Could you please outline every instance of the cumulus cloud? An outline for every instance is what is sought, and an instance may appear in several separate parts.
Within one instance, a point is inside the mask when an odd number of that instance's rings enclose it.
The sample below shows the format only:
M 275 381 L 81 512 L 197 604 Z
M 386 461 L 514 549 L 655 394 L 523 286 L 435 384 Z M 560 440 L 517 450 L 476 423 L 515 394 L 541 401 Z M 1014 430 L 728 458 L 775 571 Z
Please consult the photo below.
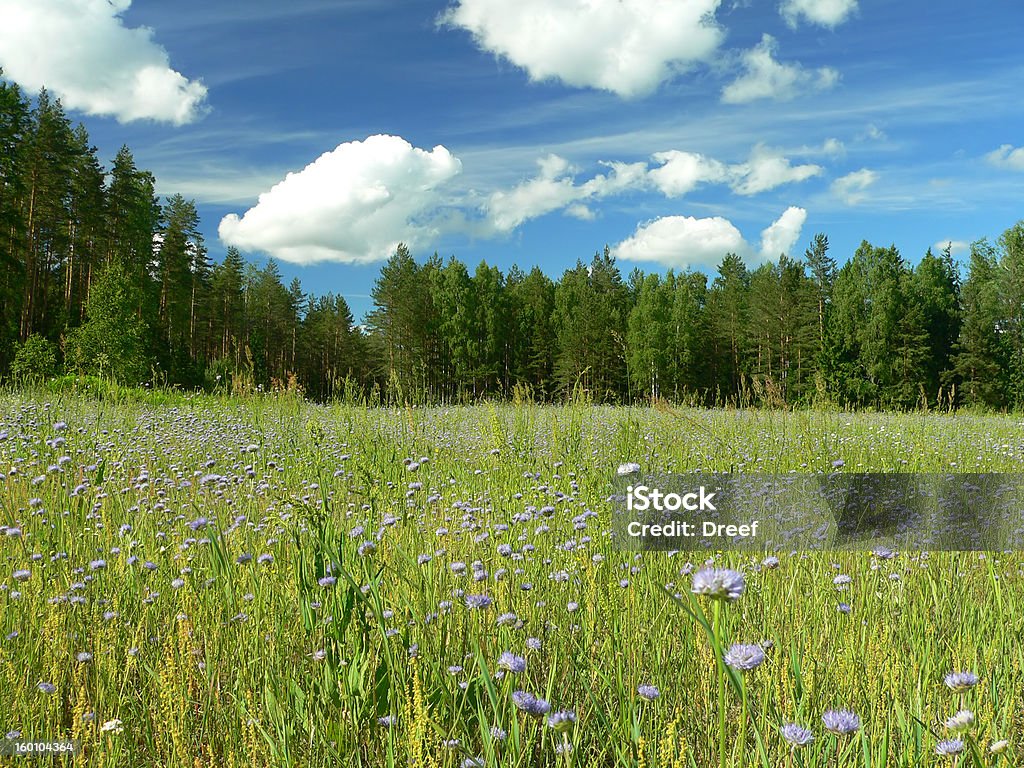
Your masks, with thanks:
M 830 89 L 839 81 L 838 71 L 827 67 L 809 71 L 798 64 L 786 64 L 776 60 L 777 43 L 771 35 L 764 34 L 759 44 L 742 55 L 744 73 L 722 90 L 722 101 L 726 103 L 741 104 L 761 99 L 790 100 L 801 94 Z
M 778 257 L 779 253 L 789 251 L 798 239 L 806 217 L 806 210 L 791 206 L 781 217 L 762 232 L 762 240 L 760 249 L 748 243 L 737 228 L 727 219 L 720 217 L 697 218 L 684 216 L 667 216 L 639 225 L 633 235 L 615 246 L 612 254 L 623 260 L 653 262 L 678 269 L 716 266 L 727 253 L 735 253 L 748 261 Z
M 648 173 L 651 182 L 666 196 L 673 197 L 685 195 L 702 183 L 726 182 L 730 177 L 730 168 L 718 161 L 699 154 L 674 150 L 653 154 L 653 160 L 661 165 Z
M 581 184 L 577 184 L 575 178 L 576 169 L 565 159 L 556 155 L 550 155 L 538 161 L 540 174 L 510 189 L 493 192 L 484 207 L 492 227 L 499 232 L 508 232 L 530 219 L 568 207 L 567 214 L 587 220 L 594 218 L 593 212 L 583 204 L 584 200 L 601 198 L 644 186 L 647 167 L 645 163 L 633 163 L 607 162 L 602 164 L 610 169 L 610 173 L 597 175 Z
M 170 67 L 168 53 L 154 41 L 151 28 L 125 28 L 121 15 L 131 6 L 131 0 L 0 0 L 0 62 L 6 77 L 33 92 L 45 86 L 62 99 L 64 106 L 90 114 L 112 116 L 122 122 L 148 119 L 180 125 L 194 121 L 204 114 L 207 90 L 201 82 L 190 80 Z
M 985 156 L 986 160 L 992 165 L 996 167 L 1019 171 L 1024 171 L 1024 147 L 1016 148 L 1009 144 L 1004 144 L 997 149 L 989 153 Z
M 806 210 L 799 207 L 791 206 L 774 222 L 761 233 L 761 255 L 767 259 L 777 258 L 780 254 L 789 254 L 799 238 L 807 216 Z
M 441 18 L 441 22 L 470 31 L 479 47 L 524 69 L 534 81 L 557 79 L 570 86 L 598 88 L 629 98 L 648 94 L 668 79 L 712 57 L 724 36 L 712 17 L 721 0 L 565 0 L 556 3 L 549 0 L 458 0 Z
M 322 261 L 367 262 L 388 258 L 400 241 L 414 248 L 428 245 L 442 234 L 458 231 L 485 238 L 505 234 L 536 218 L 555 212 L 584 221 L 592 221 L 600 214 L 599 202 L 607 198 L 637 192 L 658 191 L 668 197 L 679 197 L 706 183 L 726 184 L 738 195 L 751 195 L 821 174 L 821 166 L 807 164 L 793 165 L 780 150 L 757 144 L 746 162 L 727 164 L 703 155 L 675 150 L 653 154 L 651 162 L 599 162 L 600 172 L 585 174 L 563 157 L 552 153 L 537 160 L 537 172 L 516 185 L 491 192 L 482 198 L 448 183 L 461 172 L 461 163 L 442 145 L 429 151 L 416 148 L 400 137 L 379 135 L 339 145 L 298 172 L 290 173 L 259 197 L 257 204 L 240 216 L 234 213 L 222 219 L 218 233 L 224 243 L 248 251 L 261 251 L 296 264 Z M 803 223 L 792 208 L 764 234 L 770 257 L 788 249 Z M 708 228 L 729 234 L 719 221 L 696 220 L 687 226 Z M 644 235 L 644 243 L 659 233 L 681 225 L 671 221 Z
M 877 172 L 864 168 L 836 179 L 830 187 L 834 195 L 849 205 L 855 205 L 866 199 L 868 188 L 874 184 L 878 178 Z
M 748 162 L 732 167 L 733 182 L 732 186 L 735 192 L 742 195 L 751 195 L 770 190 L 787 183 L 803 181 L 822 173 L 822 167 L 814 164 L 804 164 L 795 166 L 778 150 L 759 144 L 752 151 Z
M 220 222 L 219 235 L 224 243 L 248 251 L 262 251 L 284 261 L 303 264 L 325 261 L 352 263 L 375 261 L 388 257 L 401 241 L 412 247 L 437 236 L 440 227 L 442 187 L 461 172 L 461 162 L 441 145 L 429 151 L 417 148 L 398 136 L 376 135 L 361 141 L 348 142 L 323 155 L 298 173 L 291 173 L 258 199 L 258 203 L 241 217 L 231 213 Z
M 831 28 L 837 26 L 847 20 L 858 8 L 858 0 L 784 0 L 779 9 L 782 16 L 791 27 L 795 28 L 801 20 L 809 23 Z
M 586 220 L 595 219 L 595 213 L 585 202 L 637 190 L 655 189 L 668 197 L 680 197 L 705 184 L 727 184 L 736 194 L 748 196 L 771 190 L 783 185 L 802 181 L 821 174 L 821 166 L 810 164 L 794 165 L 777 149 L 758 144 L 753 148 L 746 162 L 727 164 L 701 154 L 675 150 L 652 154 L 653 168 L 646 163 L 601 162 L 609 170 L 581 183 L 577 181 L 578 170 L 564 158 L 553 154 L 538 160 L 539 173 L 510 189 L 492 192 L 483 208 L 492 231 L 509 232 L 529 220 L 561 209 L 567 215 Z M 834 149 L 830 139 L 820 148 L 811 148 L 817 153 Z
M 648 177 L 655 187 L 668 197 L 674 197 L 686 194 L 702 183 L 726 183 L 738 194 L 747 196 L 770 190 L 785 184 L 802 181 L 820 174 L 823 170 L 819 165 L 807 164 L 793 166 L 780 150 L 759 144 L 753 148 L 747 161 L 735 164 L 725 164 L 699 154 L 673 150 L 654 154 L 652 159 L 662 165 L 649 171 Z

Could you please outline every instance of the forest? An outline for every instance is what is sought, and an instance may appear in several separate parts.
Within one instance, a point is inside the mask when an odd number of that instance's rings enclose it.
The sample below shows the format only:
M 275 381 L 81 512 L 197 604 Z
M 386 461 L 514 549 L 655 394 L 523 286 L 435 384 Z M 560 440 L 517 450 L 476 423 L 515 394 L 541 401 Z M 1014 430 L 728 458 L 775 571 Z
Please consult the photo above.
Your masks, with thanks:
M 622 271 L 606 246 L 554 279 L 539 268 L 501 270 L 482 261 L 474 270 L 454 257 L 417 259 L 401 245 L 382 267 L 372 293 L 375 308 L 358 325 L 343 295 L 307 293 L 297 279 L 285 285 L 273 259 L 257 268 L 232 247 L 214 264 L 203 241 L 195 202 L 178 195 L 157 197 L 153 174 L 137 167 L 130 148 L 124 146 L 106 169 L 82 124 L 73 127 L 60 102 L 43 90 L 34 99 L 0 78 L 0 378 L 7 382 L 85 375 L 108 377 L 132 385 L 241 390 L 292 388 L 317 401 L 350 396 L 377 403 L 452 403 L 523 397 L 547 401 L 582 392 L 595 401 L 621 403 L 659 399 L 703 405 L 815 406 L 896 409 L 975 407 L 1007 411 L 1024 405 L 1024 220 L 972 245 L 966 265 L 929 249 L 914 266 L 896 247 L 865 243 L 837 260 L 825 234 L 815 234 L 804 253 L 751 267 L 735 254 L 723 254 L 716 273 Z

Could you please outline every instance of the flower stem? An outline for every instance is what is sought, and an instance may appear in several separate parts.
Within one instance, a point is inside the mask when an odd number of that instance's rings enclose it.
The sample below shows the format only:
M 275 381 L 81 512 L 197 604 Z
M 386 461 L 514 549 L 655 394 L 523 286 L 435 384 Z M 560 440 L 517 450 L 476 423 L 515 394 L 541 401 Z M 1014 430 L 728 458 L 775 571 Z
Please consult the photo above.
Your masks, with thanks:
M 714 602 L 713 623 L 713 632 L 715 639 L 715 650 L 717 666 L 718 690 L 719 762 L 721 768 L 727 768 L 726 739 L 726 675 L 722 653 L 721 628 L 721 601 L 717 600 Z

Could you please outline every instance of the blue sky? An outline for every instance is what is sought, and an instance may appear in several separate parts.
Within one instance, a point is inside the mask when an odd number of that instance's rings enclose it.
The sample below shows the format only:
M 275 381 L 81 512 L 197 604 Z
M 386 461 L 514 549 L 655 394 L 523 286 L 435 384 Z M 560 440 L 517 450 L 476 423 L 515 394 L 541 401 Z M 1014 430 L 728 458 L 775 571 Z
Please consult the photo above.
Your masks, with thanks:
M 469 264 L 540 266 L 552 277 L 609 244 L 624 269 L 713 268 L 726 251 L 739 251 L 752 266 L 783 251 L 799 256 L 817 231 L 829 235 L 834 257 L 845 262 L 862 239 L 896 247 L 914 264 L 928 248 L 951 240 L 958 256 L 978 237 L 994 238 L 1024 215 L 1024 101 L 1019 96 L 1024 67 L 1017 31 L 1024 28 L 1024 6 L 1012 0 L 966 5 L 950 0 L 518 0 L 296 0 L 290 1 L 0 0 L 0 67 L 31 92 L 44 82 L 88 128 L 107 163 L 123 143 L 157 176 L 159 192 L 196 199 L 213 259 L 232 243 L 258 264 L 275 255 L 286 278 L 299 277 L 307 291 L 342 293 L 360 318 L 379 267 L 398 241 L 408 242 L 417 257 L 454 255 Z

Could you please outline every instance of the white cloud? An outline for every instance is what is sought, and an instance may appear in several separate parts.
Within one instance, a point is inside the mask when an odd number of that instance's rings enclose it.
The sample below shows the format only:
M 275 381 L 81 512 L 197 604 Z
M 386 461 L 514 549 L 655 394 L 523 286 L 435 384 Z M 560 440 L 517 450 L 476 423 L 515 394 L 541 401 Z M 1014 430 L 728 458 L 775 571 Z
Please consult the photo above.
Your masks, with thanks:
M 674 150 L 655 153 L 651 158 L 656 165 L 653 169 L 646 163 L 601 162 L 611 173 L 597 175 L 581 183 L 576 180 L 577 169 L 561 156 L 550 155 L 537 161 L 540 170 L 537 175 L 509 189 L 492 192 L 483 208 L 492 230 L 507 233 L 531 219 L 559 210 L 577 218 L 592 220 L 596 214 L 584 202 L 636 190 L 656 189 L 669 198 L 683 196 L 705 183 L 728 184 L 735 194 L 747 196 L 771 190 L 785 184 L 799 182 L 821 174 L 821 166 L 810 164 L 793 165 L 779 150 L 759 144 L 753 148 L 747 162 L 727 164 L 701 154 Z M 829 140 L 820 148 L 809 150 L 820 154 L 834 149 L 835 140 Z
M 955 256 L 965 254 L 970 251 L 970 244 L 966 241 L 949 239 L 951 240 L 942 240 L 935 243 L 931 249 L 934 254 L 939 255 L 949 246 L 951 255 Z
M 219 234 L 224 243 L 249 251 L 262 251 L 284 261 L 302 264 L 324 261 L 352 263 L 386 259 L 402 241 L 411 247 L 437 236 L 439 229 L 440 188 L 461 172 L 461 162 L 441 145 L 429 151 L 416 148 L 398 136 L 376 135 L 361 141 L 345 142 L 296 173 L 291 173 L 258 199 L 258 203 L 241 217 L 231 213 L 220 222 Z
M 749 161 L 730 167 L 734 179 L 732 187 L 735 192 L 742 195 L 751 195 L 770 190 L 784 184 L 803 181 L 822 173 L 822 167 L 814 164 L 806 164 L 795 166 L 777 150 L 758 144 L 752 149 Z
M 194 121 L 204 114 L 207 90 L 201 82 L 191 81 L 170 67 L 168 53 L 153 40 L 153 30 L 146 28 L 126 28 L 120 16 L 131 6 L 131 0 L 0 0 L 0 62 L 6 77 L 33 92 L 45 86 L 60 97 L 65 107 L 96 115 L 110 115 L 122 122 L 148 119 L 180 125 Z
M 659 190 L 668 197 L 684 196 L 702 183 L 711 182 L 723 182 L 728 180 L 730 173 L 729 168 L 720 162 L 700 154 L 672 150 L 653 154 L 653 160 L 663 165 L 648 172 L 650 179 Z
M 534 81 L 557 79 L 571 86 L 605 89 L 626 98 L 645 95 L 673 76 L 711 58 L 724 36 L 712 18 L 721 0 L 577 0 L 515 0 L 459 0 L 441 17 L 442 22 L 470 31 L 479 47 L 522 67 Z
M 672 150 L 653 154 L 653 160 L 663 165 L 648 172 L 649 180 L 666 196 L 673 197 L 684 195 L 703 183 L 728 183 L 734 192 L 743 195 L 751 195 L 770 190 L 784 184 L 802 181 L 820 174 L 823 170 L 819 165 L 807 164 L 795 166 L 777 149 L 758 144 L 751 151 L 750 157 L 746 162 L 728 165 L 700 154 Z
M 745 72 L 722 90 L 722 102 L 738 104 L 761 99 L 790 100 L 801 94 L 829 89 L 839 81 L 838 71 L 828 67 L 810 71 L 798 64 L 784 64 L 773 58 L 778 46 L 772 35 L 764 34 L 760 43 L 743 54 L 742 60 Z
M 807 216 L 806 210 L 799 207 L 791 206 L 774 222 L 761 233 L 761 256 L 766 259 L 774 259 L 783 253 L 789 255 L 799 238 Z
M 809 23 L 827 27 L 835 27 L 847 20 L 858 8 L 858 0 L 784 0 L 780 6 L 780 13 L 789 25 L 795 28 L 801 19 Z
M 654 262 L 673 268 L 711 266 L 717 263 L 728 253 L 745 253 L 749 248 L 738 229 L 730 222 L 722 217 L 698 218 L 670 215 L 639 226 L 631 237 L 614 247 L 613 255 L 622 260 Z
M 878 180 L 878 172 L 863 168 L 835 180 L 831 185 L 831 189 L 834 194 L 848 205 L 855 205 L 867 198 L 866 190 Z
M 581 184 L 577 184 L 574 175 L 576 171 L 567 160 L 556 155 L 550 155 L 538 161 L 540 174 L 506 191 L 495 191 L 486 202 L 485 209 L 492 226 L 497 232 L 508 232 L 530 219 L 571 206 L 567 213 L 578 218 L 593 218 L 593 212 L 581 204 L 584 200 L 601 198 L 644 186 L 647 168 L 645 163 L 632 163 L 609 162 L 601 164 L 611 169 L 610 173 L 597 175 Z
M 593 221 L 601 213 L 597 201 L 633 192 L 658 190 L 670 198 L 685 194 L 701 183 L 727 184 L 736 194 L 750 195 L 821 174 L 818 165 L 794 165 L 777 150 L 757 144 L 746 162 L 729 165 L 699 154 L 677 151 L 653 154 L 654 168 L 646 162 L 600 162 L 603 171 L 580 179 L 581 171 L 563 157 L 552 153 L 537 160 L 537 173 L 517 185 L 491 192 L 482 199 L 477 194 L 447 184 L 462 171 L 462 163 L 441 145 L 430 151 L 416 148 L 400 137 L 380 135 L 339 145 L 298 172 L 290 173 L 259 197 L 258 203 L 241 216 L 234 213 L 223 218 L 218 231 L 223 242 L 248 251 L 261 251 L 296 264 L 322 261 L 369 262 L 387 258 L 401 241 L 413 248 L 427 245 L 444 232 L 461 231 L 485 238 L 510 232 L 528 221 L 556 211 L 583 221 Z M 789 247 L 803 223 L 793 208 L 762 234 L 772 257 Z M 700 219 L 693 226 L 727 233 L 720 221 Z M 657 228 L 643 237 L 645 243 L 660 232 Z M 756 249 L 744 245 L 743 253 L 754 254 Z M 661 231 L 679 224 L 660 224 Z
M 677 269 L 715 267 L 727 253 L 735 253 L 748 261 L 777 257 L 780 252 L 788 251 L 798 239 L 806 216 L 806 210 L 790 206 L 781 217 L 762 232 L 762 241 L 760 250 L 748 243 L 736 227 L 727 219 L 720 217 L 697 218 L 682 216 L 664 217 L 639 225 L 633 235 L 614 247 L 612 255 L 623 260 L 653 262 Z
M 1009 144 L 1004 144 L 997 149 L 989 153 L 984 157 L 992 166 L 1019 171 L 1024 171 L 1024 147 L 1016 148 Z

